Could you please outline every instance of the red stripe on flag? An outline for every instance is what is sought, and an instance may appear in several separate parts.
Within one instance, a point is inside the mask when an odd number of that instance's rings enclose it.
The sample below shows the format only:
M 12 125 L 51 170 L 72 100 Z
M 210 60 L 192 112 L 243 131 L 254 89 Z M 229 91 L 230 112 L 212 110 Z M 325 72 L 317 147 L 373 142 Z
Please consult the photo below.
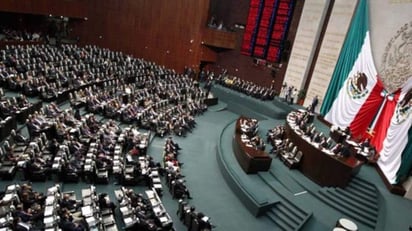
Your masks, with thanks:
M 354 118 L 349 127 L 352 134 L 352 137 L 356 140 L 363 140 L 370 137 L 368 133 L 368 128 L 371 122 L 374 118 L 381 104 L 383 99 L 380 94 L 384 88 L 382 83 L 379 80 L 372 90 L 370 94 Z
M 371 144 L 375 147 L 378 153 L 380 152 L 383 146 L 383 142 L 387 134 L 387 131 L 390 125 L 392 117 L 396 108 L 397 103 L 400 95 L 400 91 L 399 91 L 394 94 L 393 99 L 394 100 L 388 100 L 386 103 L 378 120 L 375 128 L 374 135 L 371 140 Z

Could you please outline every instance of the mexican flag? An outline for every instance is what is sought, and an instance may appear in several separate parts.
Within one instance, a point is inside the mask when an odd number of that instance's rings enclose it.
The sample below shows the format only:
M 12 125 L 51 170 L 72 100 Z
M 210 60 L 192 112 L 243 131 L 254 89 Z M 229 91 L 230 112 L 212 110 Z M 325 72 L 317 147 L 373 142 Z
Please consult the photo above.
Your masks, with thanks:
M 369 96 L 377 82 L 377 72 L 373 61 L 370 43 L 369 25 L 368 0 L 361 0 L 358 5 L 350 26 L 334 71 L 320 111 L 326 120 L 335 125 L 342 127 L 348 127 L 353 120 L 363 104 Z
M 353 139 L 360 141 L 369 138 L 380 156 L 378 164 L 388 181 L 393 184 L 399 183 L 406 178 L 412 167 L 412 146 L 412 133 L 410 129 L 412 121 L 410 117 L 409 100 L 412 83 L 405 83 L 403 87 L 394 92 L 387 92 L 382 83 L 373 61 L 372 53 L 370 44 L 368 4 L 368 0 L 360 0 L 353 18 L 346 38 L 320 111 L 326 120 L 332 124 L 342 127 L 350 127 Z
M 388 121 L 390 121 L 382 143 L 382 147 L 380 151 L 380 156 L 378 161 L 378 165 L 383 173 L 384 173 L 388 181 L 392 184 L 397 184 L 402 182 L 407 179 L 412 168 L 412 107 L 411 102 L 412 90 L 412 78 L 410 78 L 399 91 L 398 95 L 399 95 L 398 99 L 392 114 Z

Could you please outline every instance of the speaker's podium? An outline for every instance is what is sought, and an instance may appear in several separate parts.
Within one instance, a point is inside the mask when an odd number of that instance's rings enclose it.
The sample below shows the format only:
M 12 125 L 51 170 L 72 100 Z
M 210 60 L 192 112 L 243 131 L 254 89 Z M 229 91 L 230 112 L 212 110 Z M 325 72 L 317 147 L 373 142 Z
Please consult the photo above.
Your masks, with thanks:
M 211 106 L 219 104 L 218 103 L 218 98 L 212 95 L 212 94 L 208 94 L 210 95 L 204 100 L 204 102 L 207 106 Z

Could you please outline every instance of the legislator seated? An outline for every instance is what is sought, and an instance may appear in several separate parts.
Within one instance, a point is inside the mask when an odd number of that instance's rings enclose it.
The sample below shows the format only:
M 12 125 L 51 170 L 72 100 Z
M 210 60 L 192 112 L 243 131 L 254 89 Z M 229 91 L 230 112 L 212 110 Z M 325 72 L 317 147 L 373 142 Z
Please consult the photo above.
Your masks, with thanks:
M 351 140 L 347 141 L 348 144 L 352 146 L 350 147 L 354 150 L 353 151 L 358 159 L 363 160 L 369 163 L 376 163 L 376 162 L 379 157 L 379 155 L 377 155 L 376 148 L 370 143 L 370 139 L 368 138 L 365 139 L 365 140 L 359 143 Z

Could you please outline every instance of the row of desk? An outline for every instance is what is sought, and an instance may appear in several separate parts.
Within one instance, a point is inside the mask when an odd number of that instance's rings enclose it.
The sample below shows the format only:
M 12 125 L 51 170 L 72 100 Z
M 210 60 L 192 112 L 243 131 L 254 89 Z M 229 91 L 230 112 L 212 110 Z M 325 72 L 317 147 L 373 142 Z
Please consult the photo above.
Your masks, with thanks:
M 332 153 L 322 149 L 306 139 L 303 136 L 299 131 L 300 129 L 295 125 L 290 113 L 287 117 L 285 128 L 287 137 L 297 146 L 297 148 L 303 152 L 303 156 L 299 168 L 302 173 L 313 181 L 321 186 L 330 187 L 336 187 L 345 188 L 349 183 L 352 177 L 358 173 L 363 163 L 363 161 L 358 160 L 355 156 L 341 157 L 332 154 Z
M 23 124 L 29 116 L 29 115 L 34 113 L 35 111 L 39 111 L 42 107 L 42 103 L 43 102 L 39 101 L 27 107 L 25 107 L 19 110 L 16 114 L 12 116 L 8 116 L 8 117 L 0 121 L 0 141 L 4 140 L 6 138 L 10 135 L 11 130 L 16 130 L 17 128 L 17 123 L 19 123 Z
M 16 130 L 17 126 L 17 121 L 15 117 L 13 116 L 8 116 L 8 117 L 0 121 L 0 141 L 1 141 L 8 137 L 12 129 Z
M 244 171 L 248 174 L 252 173 L 256 173 L 259 171 L 268 171 L 271 165 L 272 159 L 266 152 L 255 148 L 247 146 L 243 141 L 242 143 L 241 134 L 242 136 L 241 129 L 241 121 L 249 118 L 245 117 L 239 117 L 236 123 L 235 132 L 232 144 L 234 153 L 238 162 Z

